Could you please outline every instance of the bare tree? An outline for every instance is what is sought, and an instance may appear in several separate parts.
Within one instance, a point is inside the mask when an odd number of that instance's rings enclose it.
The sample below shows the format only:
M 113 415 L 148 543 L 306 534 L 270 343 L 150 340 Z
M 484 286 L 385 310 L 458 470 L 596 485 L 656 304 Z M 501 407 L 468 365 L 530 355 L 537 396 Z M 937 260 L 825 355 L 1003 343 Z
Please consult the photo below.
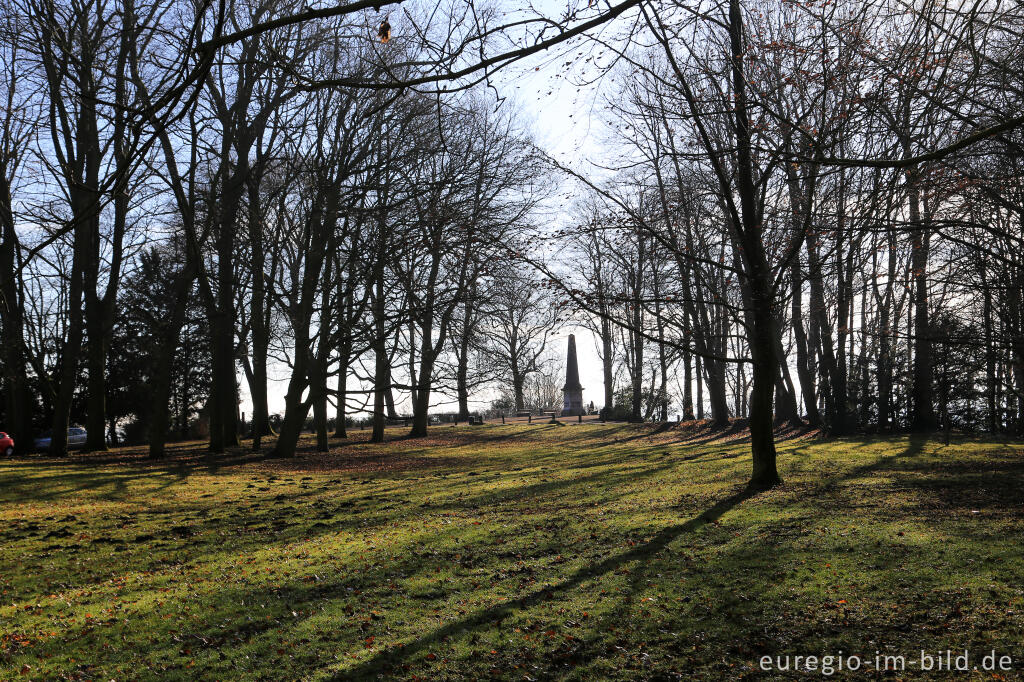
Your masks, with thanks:
M 532 272 L 512 266 L 495 274 L 489 293 L 482 347 L 500 382 L 510 388 L 516 411 L 525 409 L 525 387 L 530 375 L 541 370 L 547 352 L 549 339 L 559 319 L 559 311 L 549 293 Z

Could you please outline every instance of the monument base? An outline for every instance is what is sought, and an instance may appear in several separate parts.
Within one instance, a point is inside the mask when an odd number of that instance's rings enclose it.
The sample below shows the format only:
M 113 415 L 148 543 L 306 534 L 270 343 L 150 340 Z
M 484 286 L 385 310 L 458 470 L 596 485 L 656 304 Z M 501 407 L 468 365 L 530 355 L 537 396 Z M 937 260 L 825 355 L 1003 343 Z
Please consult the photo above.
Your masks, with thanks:
M 582 398 L 582 391 L 564 391 L 564 406 L 560 416 L 566 417 L 584 415 L 584 411 Z

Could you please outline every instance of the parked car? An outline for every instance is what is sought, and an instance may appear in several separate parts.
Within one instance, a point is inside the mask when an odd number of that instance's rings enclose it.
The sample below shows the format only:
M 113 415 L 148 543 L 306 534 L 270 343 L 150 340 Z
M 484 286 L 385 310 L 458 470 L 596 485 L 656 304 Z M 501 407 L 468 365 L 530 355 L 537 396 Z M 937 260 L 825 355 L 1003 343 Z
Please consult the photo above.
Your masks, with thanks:
M 69 448 L 76 448 L 85 446 L 87 438 L 87 432 L 85 428 L 73 426 L 68 429 L 67 442 Z M 52 436 L 50 431 L 46 431 L 34 440 L 33 444 L 35 449 L 39 451 L 44 451 L 50 448 Z
M 6 433 L 0 431 L 0 453 L 8 457 L 12 456 L 14 452 L 14 440 Z

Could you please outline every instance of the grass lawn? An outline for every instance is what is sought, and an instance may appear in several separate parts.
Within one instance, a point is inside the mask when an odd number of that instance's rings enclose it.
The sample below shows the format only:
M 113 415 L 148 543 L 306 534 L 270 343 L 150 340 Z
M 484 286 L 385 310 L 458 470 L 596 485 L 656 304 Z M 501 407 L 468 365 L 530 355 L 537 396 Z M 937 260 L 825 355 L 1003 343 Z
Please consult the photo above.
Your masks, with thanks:
M 430 438 L 369 445 L 361 432 L 326 456 L 304 450 L 296 460 L 262 460 L 240 452 L 208 463 L 198 444 L 177 449 L 168 463 L 149 464 L 135 450 L 69 460 L 23 459 L 0 461 L 0 678 L 27 679 L 526 679 L 763 679 L 761 656 L 855 655 L 865 661 L 857 676 L 875 679 L 875 653 L 906 656 L 906 669 L 886 679 L 919 678 L 920 651 L 969 653 L 973 679 L 1024 678 L 1024 445 L 982 440 L 867 439 L 830 441 L 796 440 L 779 444 L 783 488 L 751 497 L 741 494 L 751 465 L 745 443 L 684 441 L 684 433 L 645 426 L 493 426 L 433 428 Z M 983 671 L 983 655 L 1012 656 L 1014 671 Z M 803 673 L 772 673 L 784 677 L 821 678 L 802 660 Z

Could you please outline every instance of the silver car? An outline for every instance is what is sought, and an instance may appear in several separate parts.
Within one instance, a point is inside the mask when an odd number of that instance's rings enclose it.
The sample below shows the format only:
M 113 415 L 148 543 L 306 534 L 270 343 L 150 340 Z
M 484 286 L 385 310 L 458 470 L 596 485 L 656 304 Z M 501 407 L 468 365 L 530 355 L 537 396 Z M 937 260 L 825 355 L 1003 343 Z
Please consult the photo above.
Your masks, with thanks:
M 73 426 L 68 429 L 67 440 L 68 448 L 76 448 L 85 446 L 87 438 L 87 430 L 81 427 Z M 51 444 L 51 433 L 48 431 L 35 438 L 33 444 L 36 451 L 44 451 L 49 449 Z

